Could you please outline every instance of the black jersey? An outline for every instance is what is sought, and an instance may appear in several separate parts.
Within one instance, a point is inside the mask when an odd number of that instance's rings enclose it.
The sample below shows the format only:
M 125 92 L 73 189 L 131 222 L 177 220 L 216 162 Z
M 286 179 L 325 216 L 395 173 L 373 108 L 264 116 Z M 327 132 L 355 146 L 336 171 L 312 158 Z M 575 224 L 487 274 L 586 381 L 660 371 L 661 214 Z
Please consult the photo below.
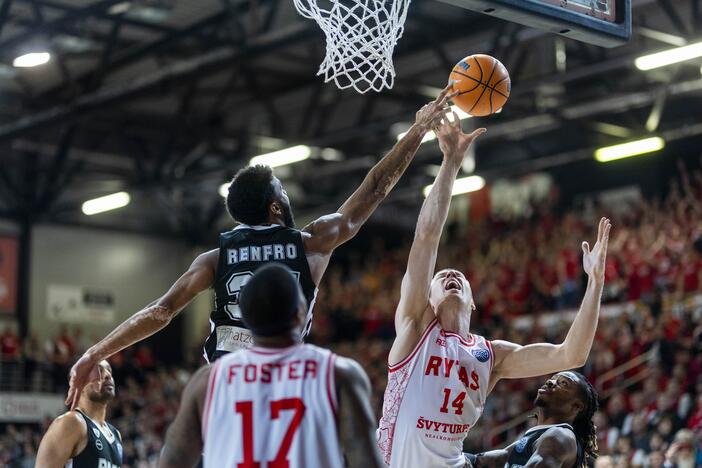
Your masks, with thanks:
M 568 424 L 559 424 L 555 425 L 543 425 L 534 427 L 528 430 L 517 442 L 512 449 L 505 466 L 507 468 L 519 468 L 525 466 L 534 452 L 536 441 L 548 430 L 554 427 L 561 427 L 573 431 L 573 428 Z M 577 455 L 576 462 L 573 466 L 574 468 L 581 466 L 584 456 L 583 451 L 579 443 L 577 445 Z
M 108 423 L 106 423 L 108 429 L 111 434 L 104 434 L 95 422 L 81 411 L 77 410 L 78 414 L 82 416 L 86 423 L 87 427 L 87 443 L 84 449 L 69 462 L 68 466 L 71 468 L 119 468 L 122 463 L 123 450 L 119 433 L 115 427 Z
M 303 337 L 308 334 L 311 326 L 312 314 L 316 292 L 316 285 L 312 279 L 302 240 L 302 233 L 298 230 L 278 225 L 256 226 L 240 225 L 231 231 L 220 234 L 218 267 L 214 284 L 215 300 L 215 308 L 211 315 L 211 333 L 205 344 L 205 356 L 211 363 L 223 354 L 252 346 L 252 336 L 242 321 L 238 302 L 240 290 L 258 268 L 270 262 L 279 262 L 289 267 L 297 277 L 309 307 Z

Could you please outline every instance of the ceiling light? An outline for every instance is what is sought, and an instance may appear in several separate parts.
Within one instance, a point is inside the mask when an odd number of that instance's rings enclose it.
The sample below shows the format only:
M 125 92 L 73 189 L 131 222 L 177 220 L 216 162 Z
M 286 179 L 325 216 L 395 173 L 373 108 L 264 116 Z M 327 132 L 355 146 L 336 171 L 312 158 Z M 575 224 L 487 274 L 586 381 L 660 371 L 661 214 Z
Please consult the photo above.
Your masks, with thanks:
M 16 57 L 13 61 L 13 67 L 23 68 L 34 67 L 45 64 L 49 61 L 51 57 L 50 53 L 46 52 L 32 52 Z
M 311 154 L 311 147 L 304 145 L 298 145 L 292 147 L 252 157 L 249 163 L 251 166 L 256 165 L 265 165 L 271 167 L 277 167 L 301 161 L 309 158 Z
M 602 148 L 595 150 L 595 159 L 600 162 L 606 162 L 640 155 L 660 150 L 665 146 L 665 141 L 659 137 L 651 137 L 649 138 L 633 141 L 617 145 Z
M 130 195 L 125 192 L 120 192 L 86 201 L 82 206 L 82 210 L 85 215 L 92 215 L 116 209 L 121 208 L 129 204 L 130 200 Z
M 702 57 L 702 42 L 696 43 L 640 57 L 635 60 L 636 67 L 641 70 L 649 70 L 700 57 Z
M 230 182 L 227 182 L 219 186 L 218 192 L 223 198 L 227 198 L 229 190 Z
M 456 179 L 453 186 L 452 192 L 452 196 L 481 190 L 485 185 L 485 180 L 483 177 L 476 175 Z M 424 196 L 427 197 L 433 186 L 433 184 L 424 187 L 423 192 Z
M 130 1 L 125 1 L 112 5 L 108 10 L 108 14 L 113 15 L 117 15 L 125 13 L 131 9 L 132 5 Z

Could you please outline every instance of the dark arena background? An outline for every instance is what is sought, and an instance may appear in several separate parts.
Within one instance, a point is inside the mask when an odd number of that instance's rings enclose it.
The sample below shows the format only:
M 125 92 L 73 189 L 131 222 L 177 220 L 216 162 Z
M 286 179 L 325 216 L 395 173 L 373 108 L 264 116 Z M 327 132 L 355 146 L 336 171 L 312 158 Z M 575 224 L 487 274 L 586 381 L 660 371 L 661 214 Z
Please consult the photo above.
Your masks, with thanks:
M 608 27 L 570 21 L 564 9 L 547 18 L 541 7 L 561 8 L 551 1 L 520 17 L 513 1 L 413 0 L 393 56 L 396 74 L 392 88 L 360 94 L 316 75 L 325 54 L 325 36 L 314 21 L 301 17 L 290 0 L 0 0 L 0 467 L 33 467 L 40 441 L 52 419 L 64 412 L 69 370 L 84 351 L 133 314 L 162 295 L 200 253 L 217 247 L 218 234 L 235 227 L 223 204 L 229 180 L 254 157 L 277 152 L 268 160 L 289 194 L 297 227 L 337 209 L 414 121 L 416 111 L 438 95 L 455 63 L 470 54 L 487 54 L 503 62 L 511 77 L 511 96 L 501 112 L 483 118 L 461 114 L 463 130 L 488 129 L 465 158 L 461 178 L 471 177 L 470 192 L 454 195 L 436 267 L 455 266 L 469 278 L 477 306 L 471 323 L 474 333 L 518 343 L 561 342 L 584 295 L 581 241 L 593 242 L 600 216 L 612 219 L 601 315 L 592 351 L 582 371 L 600 393 L 600 410 L 595 414 L 601 467 L 702 467 L 702 0 L 577 1 L 566 11 L 583 16 L 588 8 L 619 8 Z M 336 250 L 319 288 L 309 341 L 358 360 L 372 379 L 374 413 L 379 417 L 387 378 L 387 356 L 395 333 L 393 319 L 419 208 L 442 160 L 437 141 L 427 137 L 403 177 L 355 238 Z M 184 385 L 200 364 L 214 295 L 206 290 L 158 334 L 111 357 L 117 392 L 106 418 L 123 434 L 123 467 L 156 467 L 166 431 L 176 414 Z M 532 398 L 544 378 L 502 380 L 490 394 L 480 421 L 469 433 L 464 450 L 477 453 L 512 442 L 531 424 Z M 635 146 L 607 159 L 600 150 L 633 141 Z M 84 203 L 112 194 L 112 205 Z M 638 60 L 658 51 L 669 55 Z

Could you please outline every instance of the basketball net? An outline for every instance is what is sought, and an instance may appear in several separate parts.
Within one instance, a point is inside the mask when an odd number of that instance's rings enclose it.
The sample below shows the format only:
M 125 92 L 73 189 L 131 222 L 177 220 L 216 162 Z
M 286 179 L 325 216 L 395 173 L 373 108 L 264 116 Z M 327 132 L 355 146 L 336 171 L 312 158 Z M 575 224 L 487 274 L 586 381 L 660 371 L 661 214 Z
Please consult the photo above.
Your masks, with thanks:
M 333 80 L 339 89 L 353 88 L 361 94 L 371 90 L 379 92 L 386 88 L 391 89 L 394 83 L 395 72 L 392 60 L 392 55 L 397 42 L 402 35 L 407 12 L 410 0 L 293 0 L 297 10 L 304 17 L 315 20 L 326 35 L 326 55 L 316 75 L 323 75 L 326 83 Z M 325 9 L 319 6 L 324 3 Z

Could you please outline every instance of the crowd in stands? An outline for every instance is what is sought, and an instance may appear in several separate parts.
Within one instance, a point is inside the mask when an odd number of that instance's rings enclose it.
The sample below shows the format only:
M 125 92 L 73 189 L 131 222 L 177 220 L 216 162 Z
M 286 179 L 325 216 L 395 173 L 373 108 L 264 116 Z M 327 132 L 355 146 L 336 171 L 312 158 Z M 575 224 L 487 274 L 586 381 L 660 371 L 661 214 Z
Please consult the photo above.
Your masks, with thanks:
M 577 309 L 586 278 L 582 275 L 580 244 L 584 239 L 593 242 L 597 221 L 602 213 L 612 218 L 613 230 L 606 267 L 605 305 L 590 359 L 582 371 L 600 391 L 601 407 L 595 416 L 598 434 L 601 467 L 661 467 L 666 459 L 681 468 L 702 466 L 702 173 L 681 172 L 680 183 L 674 183 L 666 198 L 632 203 L 617 211 L 604 206 L 587 206 L 558 215 L 551 209 L 536 210 L 529 219 L 517 222 L 489 219 L 462 229 L 453 229 L 441 249 L 438 267 L 453 266 L 465 272 L 471 283 L 477 307 L 472 319 L 472 329 L 493 339 L 505 339 L 520 343 L 561 340 L 570 325 L 568 312 Z M 386 250 L 379 244 L 342 265 L 331 266 L 320 289 L 315 314 L 313 341 L 360 361 L 372 380 L 374 407 L 379 416 L 386 379 L 386 359 L 394 333 L 393 316 L 409 246 Z M 111 406 L 111 421 L 123 432 L 125 467 L 153 466 L 166 429 L 175 414 L 181 390 L 198 361 L 172 369 L 158 364 L 147 347 L 139 346 L 112 359 L 117 385 L 117 400 Z M 515 439 L 532 420 L 514 425 L 499 433 L 495 428 L 528 412 L 543 378 L 501 381 L 488 399 L 481 422 L 470 432 L 465 449 L 479 452 Z M 80 335 L 63 330 L 50 344 L 43 346 L 31 335 L 23 344 L 9 328 L 0 337 L 3 366 L 23 364 L 25 389 L 32 389 L 38 367 L 50 368 L 54 390 L 61 391 L 65 386 L 68 367 L 85 346 Z M 0 466 L 29 466 L 47 421 L 41 426 L 6 426 L 0 430 Z M 648 356 L 612 379 L 602 380 L 606 373 L 638 356 Z M 540 318 L 555 311 L 561 315 L 549 325 L 541 325 Z M 533 318 L 534 326 L 517 327 L 519 317 Z

